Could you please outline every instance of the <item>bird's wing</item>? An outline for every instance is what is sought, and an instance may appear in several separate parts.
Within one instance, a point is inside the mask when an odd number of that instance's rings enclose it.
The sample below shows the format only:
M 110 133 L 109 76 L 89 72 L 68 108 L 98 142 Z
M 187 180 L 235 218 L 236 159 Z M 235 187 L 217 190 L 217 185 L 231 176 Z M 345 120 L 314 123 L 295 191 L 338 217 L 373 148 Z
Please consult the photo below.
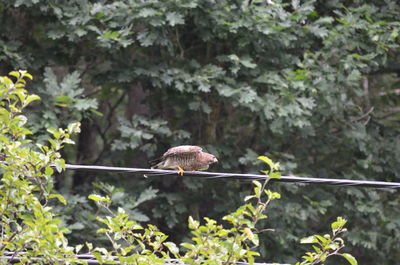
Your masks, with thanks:
M 162 157 L 162 159 L 166 159 L 167 157 L 174 156 L 186 155 L 198 153 L 202 152 L 202 148 L 198 146 L 187 145 L 183 145 L 181 146 L 173 147 L 167 150 Z

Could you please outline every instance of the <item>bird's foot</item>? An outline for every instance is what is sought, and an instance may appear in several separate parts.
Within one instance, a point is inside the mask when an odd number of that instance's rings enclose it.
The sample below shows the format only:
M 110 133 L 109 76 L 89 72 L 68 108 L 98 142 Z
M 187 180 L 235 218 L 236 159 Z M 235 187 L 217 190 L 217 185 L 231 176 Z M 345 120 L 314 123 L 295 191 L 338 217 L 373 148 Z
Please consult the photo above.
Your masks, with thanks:
M 178 168 L 178 175 L 183 176 L 184 172 L 184 171 L 180 166 L 176 167 Z

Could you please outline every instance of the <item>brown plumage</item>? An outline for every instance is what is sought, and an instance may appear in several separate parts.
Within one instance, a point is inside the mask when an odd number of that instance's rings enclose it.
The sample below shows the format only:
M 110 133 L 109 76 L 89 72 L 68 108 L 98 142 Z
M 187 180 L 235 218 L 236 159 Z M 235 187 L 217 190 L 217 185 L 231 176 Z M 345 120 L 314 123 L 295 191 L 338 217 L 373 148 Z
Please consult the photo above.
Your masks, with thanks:
M 167 150 L 159 160 L 161 161 L 151 168 L 168 169 L 178 169 L 181 176 L 185 170 L 188 171 L 207 170 L 212 163 L 218 162 L 217 158 L 213 155 L 202 151 L 202 148 L 198 146 L 186 145 L 181 146 L 173 147 Z

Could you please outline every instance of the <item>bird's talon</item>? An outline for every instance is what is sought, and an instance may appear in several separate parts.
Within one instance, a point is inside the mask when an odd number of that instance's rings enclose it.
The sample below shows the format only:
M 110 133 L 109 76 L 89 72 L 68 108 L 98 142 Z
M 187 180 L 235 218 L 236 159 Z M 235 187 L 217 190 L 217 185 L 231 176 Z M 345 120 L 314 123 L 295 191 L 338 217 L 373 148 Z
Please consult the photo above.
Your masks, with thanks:
M 180 166 L 176 167 L 178 168 L 178 175 L 183 176 L 184 172 L 184 171 Z

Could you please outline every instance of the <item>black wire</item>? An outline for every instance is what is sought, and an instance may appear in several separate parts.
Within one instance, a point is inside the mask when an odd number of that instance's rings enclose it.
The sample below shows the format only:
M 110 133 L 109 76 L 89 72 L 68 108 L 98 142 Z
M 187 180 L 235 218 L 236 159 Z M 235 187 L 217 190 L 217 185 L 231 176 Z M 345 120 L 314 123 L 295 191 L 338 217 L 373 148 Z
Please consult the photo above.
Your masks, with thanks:
M 375 188 L 400 189 L 400 182 L 369 181 L 363 180 L 335 179 L 315 178 L 292 176 L 281 176 L 281 179 L 272 179 L 269 181 L 280 182 L 316 184 L 321 184 L 341 186 L 370 187 Z M 66 170 L 77 170 L 100 171 L 119 173 L 130 173 L 141 174 L 148 177 L 171 175 L 177 174 L 178 171 L 170 170 L 135 168 L 99 166 L 83 165 L 76 165 L 66 164 Z M 185 171 L 184 176 L 212 179 L 217 179 L 221 178 L 242 180 L 244 181 L 265 180 L 266 175 L 256 174 L 223 173 L 217 172 L 192 171 Z

